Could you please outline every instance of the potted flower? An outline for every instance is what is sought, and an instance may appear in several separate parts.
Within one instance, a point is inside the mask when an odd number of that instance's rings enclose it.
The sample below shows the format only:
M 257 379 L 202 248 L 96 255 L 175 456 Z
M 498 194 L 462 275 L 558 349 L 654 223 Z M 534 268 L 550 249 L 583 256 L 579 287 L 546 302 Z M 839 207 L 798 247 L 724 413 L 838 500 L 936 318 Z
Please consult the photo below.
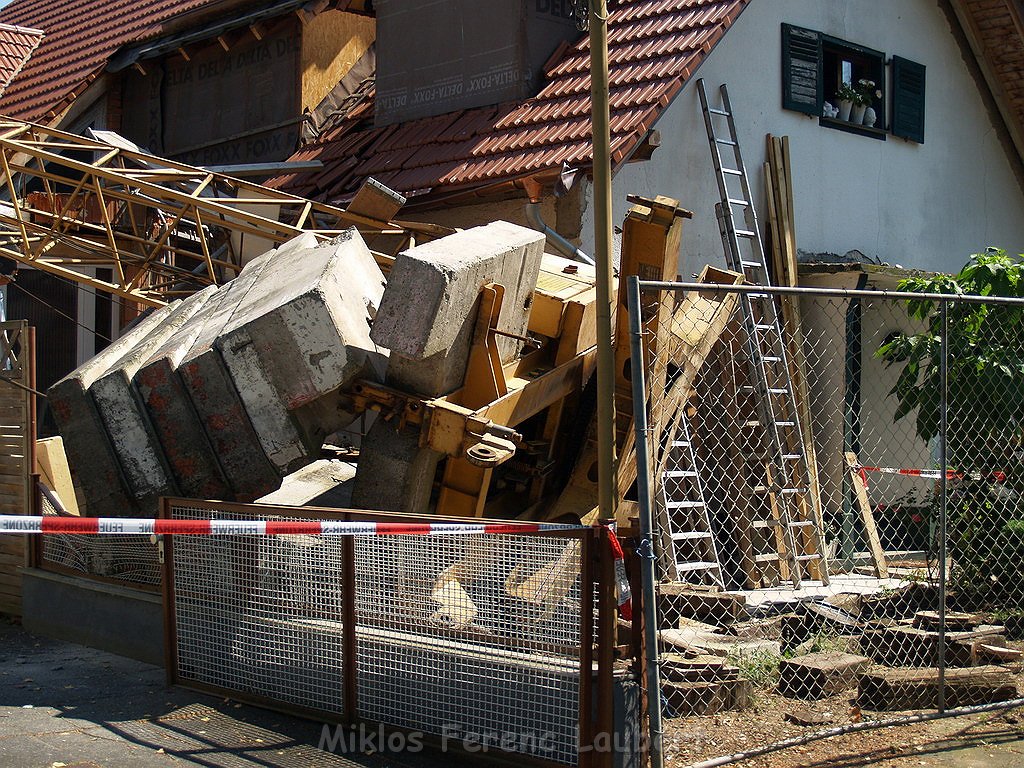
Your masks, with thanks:
M 859 102 L 860 95 L 856 89 L 848 82 L 843 82 L 836 94 L 839 109 L 838 118 L 843 121 L 849 121 L 852 109 L 855 104 Z
M 855 90 L 857 97 L 850 119 L 852 123 L 873 126 L 877 118 L 875 111 L 870 108 L 874 99 L 881 99 L 882 95 L 881 91 L 876 88 L 876 83 L 872 80 L 864 78 L 858 80 Z

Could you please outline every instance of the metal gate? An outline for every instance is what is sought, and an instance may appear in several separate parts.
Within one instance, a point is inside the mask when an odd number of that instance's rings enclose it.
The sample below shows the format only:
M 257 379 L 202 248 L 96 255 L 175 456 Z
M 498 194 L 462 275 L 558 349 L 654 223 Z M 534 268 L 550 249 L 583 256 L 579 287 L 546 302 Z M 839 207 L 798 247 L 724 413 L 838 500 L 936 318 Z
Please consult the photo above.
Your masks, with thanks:
M 607 532 L 600 528 L 536 533 L 525 533 L 373 536 L 274 535 L 180 536 L 165 545 L 165 578 L 169 682 L 303 714 L 328 722 L 371 723 L 415 733 L 446 748 L 511 752 L 554 763 L 575 765 L 601 759 L 579 745 L 593 744 L 595 732 L 610 730 L 611 647 L 599 647 L 598 622 L 614 623 L 615 599 L 611 580 L 598 578 L 610 571 Z M 163 516 L 175 519 L 236 519 L 444 522 L 443 518 L 418 519 L 384 513 L 312 510 L 167 499 Z

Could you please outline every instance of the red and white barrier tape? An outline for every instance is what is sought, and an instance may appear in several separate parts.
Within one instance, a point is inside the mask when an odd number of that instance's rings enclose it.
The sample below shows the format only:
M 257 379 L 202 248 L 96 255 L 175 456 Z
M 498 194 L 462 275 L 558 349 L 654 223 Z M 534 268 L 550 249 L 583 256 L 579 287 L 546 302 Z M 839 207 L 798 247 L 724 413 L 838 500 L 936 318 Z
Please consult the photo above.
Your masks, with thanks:
M 56 516 L 32 516 L 0 515 L 0 533 L 106 535 L 218 535 L 239 536 L 306 535 L 348 536 L 514 534 L 531 534 L 543 532 L 572 532 L 587 530 L 586 526 L 546 523 L 503 524 L 499 523 L 415 523 L 300 520 L 296 521 L 230 520 L 205 519 L 197 520 L 121 518 L 91 518 Z M 632 616 L 631 592 L 622 548 L 613 530 L 609 528 L 609 539 L 614 561 L 619 611 L 626 620 Z
M 943 471 L 936 469 L 915 469 L 859 465 L 857 468 L 866 488 L 868 484 L 867 472 L 873 472 L 885 474 L 915 477 L 937 480 L 943 478 Z M 950 480 L 961 480 L 967 478 L 979 481 L 984 476 L 978 472 L 966 473 L 953 470 L 945 470 L 945 477 Z M 990 473 L 987 477 L 995 482 L 1001 483 L 1006 481 L 1006 473 L 997 471 Z
M 25 533 L 101 535 L 243 535 L 248 536 L 305 534 L 334 536 L 383 535 L 521 534 L 532 534 L 542 532 L 568 532 L 586 530 L 583 526 L 543 523 L 506 524 L 496 523 L 415 523 L 303 520 L 299 521 L 142 519 L 136 518 L 90 518 L 55 516 L 32 516 L 0 515 L 0 533 Z
M 614 563 L 617 591 L 617 602 L 620 615 L 627 621 L 632 619 L 632 597 L 630 583 L 626 569 L 623 550 L 613 529 L 609 529 L 610 542 Z

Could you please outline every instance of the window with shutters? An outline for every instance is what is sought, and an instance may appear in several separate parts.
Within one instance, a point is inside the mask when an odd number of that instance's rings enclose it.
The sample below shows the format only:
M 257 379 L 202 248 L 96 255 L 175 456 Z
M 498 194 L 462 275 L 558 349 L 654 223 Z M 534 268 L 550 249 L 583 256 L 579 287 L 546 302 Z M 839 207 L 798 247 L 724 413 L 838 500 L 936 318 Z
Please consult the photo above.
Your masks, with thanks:
M 823 126 L 884 140 L 888 132 L 899 137 L 920 143 L 924 142 L 925 94 L 925 66 L 897 56 L 892 57 L 891 77 L 887 77 L 887 64 L 885 54 L 865 46 L 836 38 L 814 30 L 782 24 L 783 108 L 817 117 Z M 837 93 L 845 82 L 868 93 L 875 116 L 873 126 L 832 115 L 832 111 L 840 107 Z

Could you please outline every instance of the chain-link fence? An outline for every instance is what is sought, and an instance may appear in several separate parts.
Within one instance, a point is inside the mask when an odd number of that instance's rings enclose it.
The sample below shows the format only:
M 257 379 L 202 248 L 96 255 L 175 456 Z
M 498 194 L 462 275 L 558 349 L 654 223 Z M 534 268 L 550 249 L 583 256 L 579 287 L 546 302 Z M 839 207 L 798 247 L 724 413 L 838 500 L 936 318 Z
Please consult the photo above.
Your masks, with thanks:
M 1021 651 L 1024 647 L 1024 445 L 1024 301 L 961 297 L 913 297 L 902 293 L 640 283 L 648 427 L 637 442 L 651 463 L 653 536 L 658 565 L 659 662 L 667 754 L 692 763 L 819 728 L 1015 699 L 1021 689 Z M 690 718 L 750 706 L 740 733 L 709 730 Z
M 595 734 L 611 730 L 612 640 L 606 631 L 615 621 L 614 579 L 608 580 L 611 551 L 606 530 L 581 528 L 539 532 L 512 522 L 524 532 L 391 535 L 244 535 L 176 536 L 166 544 L 166 599 L 170 682 L 306 714 L 328 722 L 380 724 L 438 742 L 445 749 L 510 753 L 566 765 L 593 765 Z M 399 521 L 425 522 L 387 513 L 290 509 L 168 499 L 165 515 L 175 519 Z M 329 738 L 327 748 L 348 749 L 353 731 L 346 728 Z

